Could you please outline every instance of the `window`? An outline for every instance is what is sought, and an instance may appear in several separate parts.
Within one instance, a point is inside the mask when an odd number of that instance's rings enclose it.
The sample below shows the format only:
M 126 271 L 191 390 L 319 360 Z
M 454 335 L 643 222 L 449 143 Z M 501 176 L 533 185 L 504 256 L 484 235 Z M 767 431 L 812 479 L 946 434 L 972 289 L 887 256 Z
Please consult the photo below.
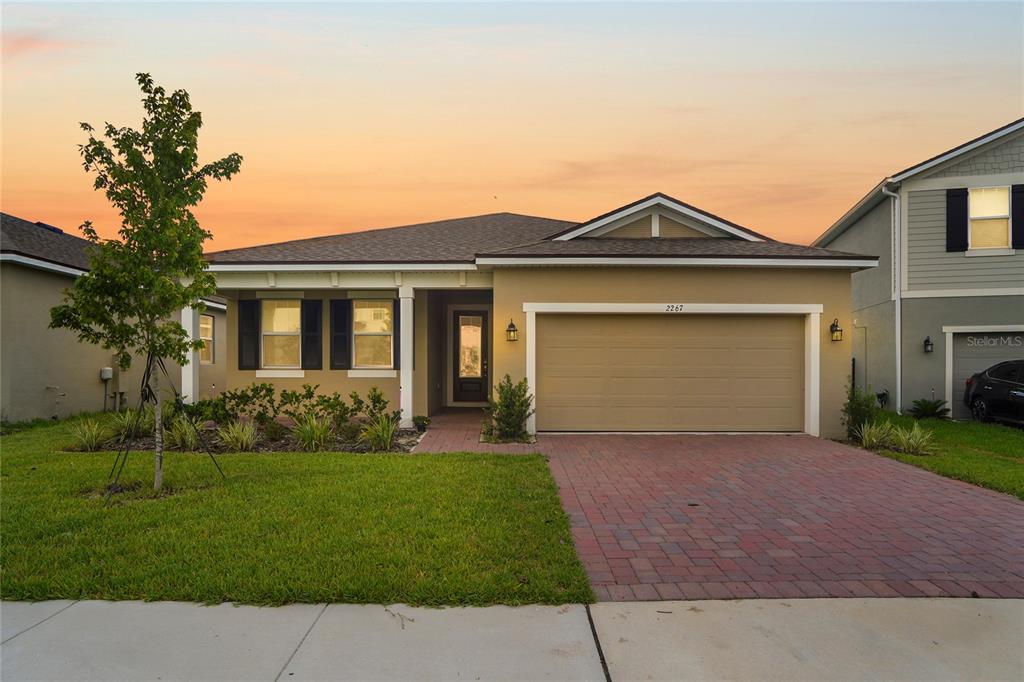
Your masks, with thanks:
M 262 368 L 300 368 L 301 364 L 300 348 L 301 316 L 301 302 L 297 300 L 286 300 L 266 299 L 261 301 Z
M 213 315 L 200 314 L 199 319 L 199 339 L 203 342 L 203 346 L 199 352 L 200 364 L 213 364 L 215 356 L 214 319 Z
M 1010 248 L 1010 203 L 1008 187 L 995 187 L 993 188 L 973 188 L 969 190 L 969 249 Z
M 356 300 L 352 302 L 353 354 L 353 368 L 391 368 L 393 364 L 393 304 L 391 300 L 383 299 L 379 300 Z
M 998 366 L 997 366 L 989 371 L 988 374 L 991 378 L 1011 382 L 1016 381 L 1019 369 L 1019 363 L 1009 362 Z

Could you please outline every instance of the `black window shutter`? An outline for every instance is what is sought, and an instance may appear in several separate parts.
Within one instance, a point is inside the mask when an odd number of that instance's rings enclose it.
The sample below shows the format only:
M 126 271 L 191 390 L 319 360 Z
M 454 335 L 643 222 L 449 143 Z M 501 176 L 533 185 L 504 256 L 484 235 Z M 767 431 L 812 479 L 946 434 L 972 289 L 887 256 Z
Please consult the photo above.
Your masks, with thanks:
M 1011 223 L 1012 233 L 1011 246 L 1015 249 L 1024 249 L 1024 185 L 1013 185 L 1011 191 Z
M 322 318 L 323 302 L 318 299 L 303 300 L 301 302 L 301 368 L 317 370 L 322 369 Z
M 237 307 L 239 316 L 238 325 L 238 370 L 251 370 L 259 368 L 260 356 L 260 313 L 261 309 L 259 300 L 240 300 Z
M 352 312 L 351 300 L 345 299 L 335 299 L 330 301 L 330 369 L 349 369 L 351 364 Z
M 393 335 L 392 339 L 393 347 L 393 369 L 400 369 L 401 347 L 401 310 L 400 299 L 396 299 L 392 301 L 393 307 Z
M 947 189 L 946 196 L 946 252 L 964 252 L 968 250 L 968 190 L 964 188 Z

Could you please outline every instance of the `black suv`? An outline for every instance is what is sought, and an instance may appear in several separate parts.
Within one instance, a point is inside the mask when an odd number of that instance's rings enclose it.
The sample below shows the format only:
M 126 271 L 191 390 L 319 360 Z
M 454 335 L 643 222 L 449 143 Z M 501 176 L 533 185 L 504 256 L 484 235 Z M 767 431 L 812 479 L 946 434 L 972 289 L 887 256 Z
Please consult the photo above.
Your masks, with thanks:
M 1024 360 L 1014 360 L 997 364 L 967 379 L 964 396 L 964 403 L 969 406 L 975 419 L 980 421 L 999 420 L 1024 425 Z

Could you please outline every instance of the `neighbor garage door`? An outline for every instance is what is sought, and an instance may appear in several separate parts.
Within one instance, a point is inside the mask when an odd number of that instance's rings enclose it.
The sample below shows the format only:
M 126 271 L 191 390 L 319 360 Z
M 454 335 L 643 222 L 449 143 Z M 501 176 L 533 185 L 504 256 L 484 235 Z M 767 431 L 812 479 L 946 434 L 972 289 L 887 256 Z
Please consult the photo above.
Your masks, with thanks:
M 966 379 L 975 373 L 982 371 L 1000 362 L 1017 359 L 1024 359 L 1024 333 L 1015 332 L 1003 333 L 953 333 L 953 341 L 952 394 L 951 398 L 952 416 L 956 419 L 971 419 L 970 409 L 963 402 Z
M 752 315 L 637 315 L 541 314 L 537 316 L 537 429 L 549 431 L 801 431 L 803 427 L 804 316 Z

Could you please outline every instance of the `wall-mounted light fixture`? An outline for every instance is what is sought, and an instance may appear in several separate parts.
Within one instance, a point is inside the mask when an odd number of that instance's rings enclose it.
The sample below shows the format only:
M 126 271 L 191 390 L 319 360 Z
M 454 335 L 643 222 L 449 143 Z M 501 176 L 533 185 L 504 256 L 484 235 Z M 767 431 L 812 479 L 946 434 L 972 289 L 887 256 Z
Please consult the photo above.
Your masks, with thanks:
M 932 353 L 934 350 L 934 344 L 930 338 L 930 336 L 926 336 L 923 343 L 923 349 L 925 353 Z
M 842 341 L 843 337 L 843 331 L 839 323 L 837 318 L 835 318 L 830 326 L 831 341 L 835 342 L 838 341 Z
M 518 329 L 514 323 L 511 319 L 505 331 L 506 333 L 506 340 L 510 342 L 514 342 L 518 340 Z

